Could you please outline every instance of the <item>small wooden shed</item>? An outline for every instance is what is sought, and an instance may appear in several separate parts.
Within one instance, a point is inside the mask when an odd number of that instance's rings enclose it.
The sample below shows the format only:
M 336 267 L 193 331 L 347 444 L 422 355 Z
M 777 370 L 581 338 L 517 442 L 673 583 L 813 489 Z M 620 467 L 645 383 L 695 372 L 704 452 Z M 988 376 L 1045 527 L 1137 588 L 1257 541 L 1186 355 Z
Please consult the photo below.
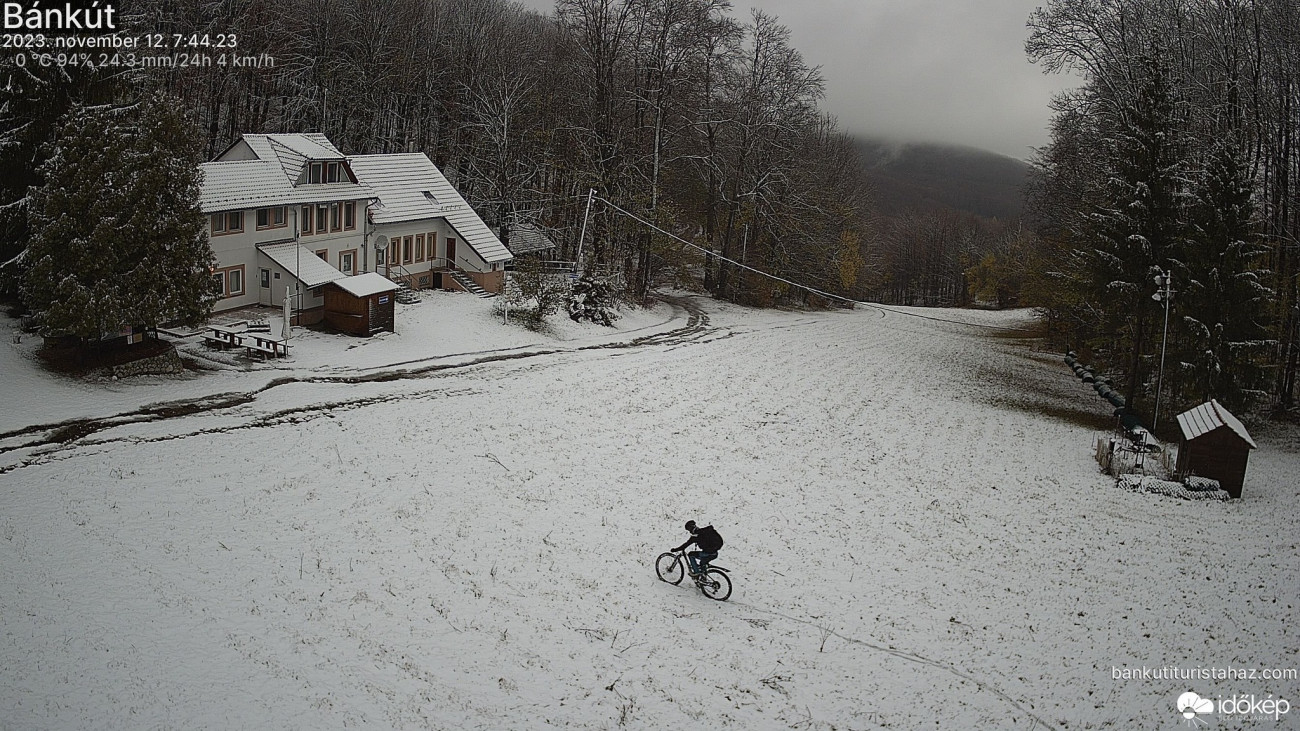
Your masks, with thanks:
M 1193 475 L 1217 480 L 1222 488 L 1234 498 L 1240 499 L 1250 450 L 1258 448 L 1241 422 L 1214 399 L 1179 415 L 1177 419 L 1182 433 L 1175 470 L 1182 479 Z
M 394 309 L 395 293 L 399 288 L 397 284 L 374 271 L 363 274 L 342 278 L 324 285 L 324 315 L 326 323 L 337 330 L 354 335 L 367 337 L 382 331 L 394 331 L 395 323 Z

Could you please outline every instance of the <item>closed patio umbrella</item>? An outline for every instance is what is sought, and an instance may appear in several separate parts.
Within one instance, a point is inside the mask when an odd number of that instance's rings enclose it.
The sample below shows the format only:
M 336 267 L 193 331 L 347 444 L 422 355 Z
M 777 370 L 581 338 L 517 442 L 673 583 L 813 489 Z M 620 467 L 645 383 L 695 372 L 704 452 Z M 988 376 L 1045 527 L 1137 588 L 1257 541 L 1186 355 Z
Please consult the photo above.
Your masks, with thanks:
M 291 335 L 291 305 L 290 296 L 286 287 L 283 309 L 283 316 L 282 337 L 287 341 Z

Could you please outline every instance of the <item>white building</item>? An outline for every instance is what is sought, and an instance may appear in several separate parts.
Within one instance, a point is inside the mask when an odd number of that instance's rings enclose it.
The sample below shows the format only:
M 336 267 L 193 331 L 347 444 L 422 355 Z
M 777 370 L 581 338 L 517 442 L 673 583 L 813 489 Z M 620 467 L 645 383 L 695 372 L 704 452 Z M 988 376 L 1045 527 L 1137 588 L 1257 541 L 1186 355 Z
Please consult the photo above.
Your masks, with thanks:
M 202 211 L 209 216 L 209 236 L 218 267 L 213 271 L 214 285 L 222 294 L 214 309 L 220 311 L 253 305 L 281 306 L 287 293 L 292 298 L 299 324 L 312 324 L 324 319 L 324 284 L 364 272 L 377 272 L 415 288 L 436 287 L 500 292 L 509 252 L 435 167 L 423 154 L 345 156 L 321 133 L 245 135 L 209 163 L 203 164 Z
M 488 292 L 499 293 L 503 287 L 505 266 L 513 256 L 424 153 L 360 155 L 349 159 L 353 170 L 372 190 L 376 198 L 368 211 L 377 242 L 387 242 L 380 270 L 395 281 L 404 281 L 414 288 L 480 288 Z

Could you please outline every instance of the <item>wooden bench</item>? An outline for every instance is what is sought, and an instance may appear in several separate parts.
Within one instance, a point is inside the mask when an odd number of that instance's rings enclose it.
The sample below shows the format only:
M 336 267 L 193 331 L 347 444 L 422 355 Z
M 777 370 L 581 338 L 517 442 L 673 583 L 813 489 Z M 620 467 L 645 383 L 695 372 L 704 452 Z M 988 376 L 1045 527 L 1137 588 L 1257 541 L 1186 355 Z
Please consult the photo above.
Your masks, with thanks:
M 254 334 L 246 334 L 243 339 L 243 346 L 248 350 L 250 354 L 259 353 L 264 356 L 278 357 L 287 356 L 289 345 L 279 338 Z
M 218 348 L 223 350 L 229 347 L 242 345 L 243 337 L 232 330 L 217 326 L 210 326 L 203 335 L 205 342 Z

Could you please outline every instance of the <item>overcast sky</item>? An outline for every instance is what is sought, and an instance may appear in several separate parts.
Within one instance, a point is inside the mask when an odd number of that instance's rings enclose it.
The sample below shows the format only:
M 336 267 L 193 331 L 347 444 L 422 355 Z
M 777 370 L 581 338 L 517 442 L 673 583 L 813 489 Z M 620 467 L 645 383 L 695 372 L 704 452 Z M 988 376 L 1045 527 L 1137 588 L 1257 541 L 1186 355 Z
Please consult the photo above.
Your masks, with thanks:
M 892 138 L 902 141 L 937 141 L 982 148 L 1022 159 L 1047 141 L 1048 103 L 1054 91 L 1078 85 L 1077 78 L 1044 74 L 1026 60 L 1023 50 L 1028 15 L 1047 0 L 757 0 L 733 0 L 733 17 L 747 23 L 752 6 L 774 15 L 791 30 L 791 41 L 810 65 L 820 65 L 827 85 L 823 108 L 838 117 L 841 127 L 851 132 Z M 554 0 L 523 0 L 526 6 L 553 13 Z

